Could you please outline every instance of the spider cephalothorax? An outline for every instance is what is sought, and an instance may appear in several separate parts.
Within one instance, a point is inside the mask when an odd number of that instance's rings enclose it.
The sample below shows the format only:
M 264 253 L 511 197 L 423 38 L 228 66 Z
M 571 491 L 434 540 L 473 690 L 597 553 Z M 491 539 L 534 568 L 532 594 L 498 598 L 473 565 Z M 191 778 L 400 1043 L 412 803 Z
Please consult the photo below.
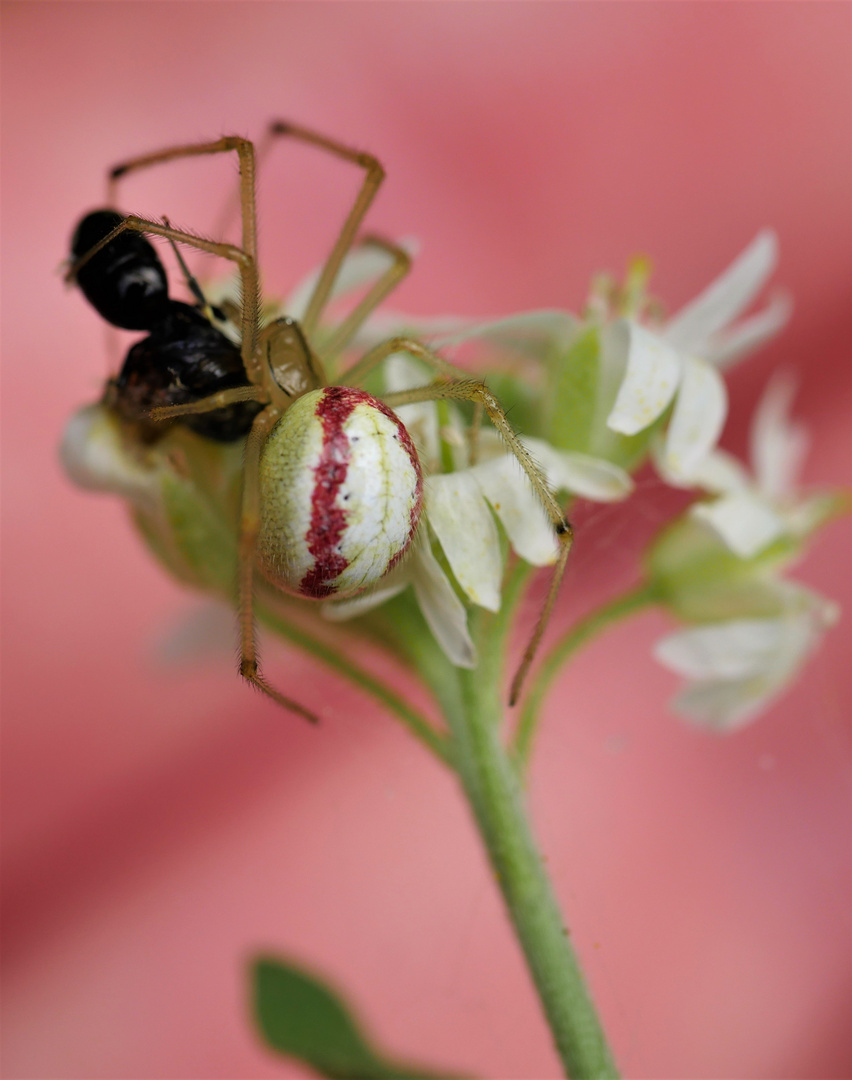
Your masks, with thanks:
M 85 216 L 74 234 L 70 273 L 102 316 L 119 327 L 148 330 L 148 336 L 130 349 L 121 372 L 109 385 L 105 402 L 126 420 L 148 429 L 165 421 L 184 423 L 205 437 L 226 441 L 245 437 L 237 594 L 241 639 L 240 674 L 283 706 L 315 720 L 307 710 L 272 687 L 259 672 L 253 615 L 255 570 L 277 588 L 309 598 L 350 597 L 381 581 L 406 555 L 418 529 L 423 501 L 423 474 L 414 444 L 394 409 L 407 404 L 444 399 L 474 403 L 474 433 L 482 413 L 487 414 L 509 451 L 516 457 L 552 523 L 560 552 L 549 594 L 512 688 L 514 700 L 548 617 L 567 559 L 573 533 L 545 479 L 509 424 L 498 401 L 482 382 L 469 378 L 417 340 L 399 336 L 372 349 L 343 374 L 343 384 L 330 383 L 325 369 L 348 348 L 368 316 L 409 270 L 409 258 L 403 248 L 374 236 L 361 239 L 358 246 L 380 248 L 389 264 L 317 351 L 311 344 L 360 225 L 385 175 L 377 160 L 294 124 L 274 123 L 269 136 L 290 136 L 321 148 L 364 169 L 363 183 L 335 244 L 316 281 L 300 322 L 284 316 L 261 325 L 257 257 L 254 146 L 239 136 L 171 148 L 128 161 L 110 171 L 112 196 L 116 181 L 127 173 L 183 157 L 235 152 L 240 162 L 241 246 L 206 239 L 159 222 L 102 209 Z M 199 306 L 193 307 L 169 298 L 165 270 L 144 233 L 229 259 L 240 269 L 240 304 L 225 314 L 209 305 L 186 267 L 183 272 Z M 397 352 L 423 361 L 436 375 L 431 385 L 374 397 L 361 387 L 368 374 Z M 238 347 L 213 324 L 219 317 L 233 325 Z

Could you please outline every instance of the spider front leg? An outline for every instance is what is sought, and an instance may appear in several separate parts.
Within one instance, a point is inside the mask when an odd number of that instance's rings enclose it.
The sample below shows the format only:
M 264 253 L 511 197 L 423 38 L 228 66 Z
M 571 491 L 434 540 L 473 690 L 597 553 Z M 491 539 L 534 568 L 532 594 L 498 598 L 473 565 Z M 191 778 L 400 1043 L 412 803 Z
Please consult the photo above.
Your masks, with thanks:
M 509 703 L 515 705 L 550 618 L 564 573 L 573 540 L 573 530 L 539 468 L 510 425 L 502 407 L 490 390 L 480 381 L 447 376 L 448 370 L 455 372 L 447 362 L 417 341 L 399 338 L 373 350 L 356 368 L 371 360 L 371 366 L 379 360 L 395 352 L 406 352 L 428 363 L 441 374 L 448 377 L 448 381 L 385 395 L 381 399 L 392 408 L 414 403 L 435 400 L 472 401 L 478 410 L 484 409 L 509 450 L 516 458 L 526 474 L 539 500 L 552 523 L 558 546 L 558 553 L 549 590 L 532 635 L 511 684 Z
M 215 411 L 231 405 L 250 401 L 268 403 L 269 399 L 268 394 L 263 387 L 252 385 L 230 388 L 191 402 L 167 406 L 160 406 L 153 408 L 148 416 L 152 420 L 157 422 L 192 415 Z
M 283 707 L 315 724 L 319 721 L 316 715 L 272 687 L 259 671 L 254 614 L 254 579 L 256 550 L 261 521 L 259 470 L 262 451 L 270 432 L 281 417 L 281 411 L 275 404 L 267 404 L 266 408 L 256 416 L 246 442 L 244 455 L 242 500 L 238 552 L 238 613 L 240 632 L 240 675 Z M 268 393 L 260 385 L 228 389 L 191 403 L 157 408 L 151 411 L 151 420 L 162 420 L 214 410 L 235 403 L 247 401 L 268 401 Z
M 186 144 L 139 156 L 113 167 L 109 172 L 108 187 L 108 203 L 113 206 L 118 181 L 132 172 L 182 158 L 236 151 L 239 161 L 240 181 L 240 201 L 242 225 L 242 248 L 253 257 L 257 259 L 256 220 L 256 165 L 254 147 L 250 141 L 238 136 L 226 136 L 216 141 L 192 144 Z
M 239 543 L 238 594 L 238 609 L 240 633 L 240 675 L 284 708 L 301 716 L 312 723 L 318 723 L 318 717 L 301 705 L 283 695 L 268 683 L 259 671 L 254 614 L 254 580 L 257 540 L 261 523 L 260 484 L 260 460 L 264 444 L 270 432 L 281 417 L 281 411 L 274 405 L 269 405 L 255 418 L 246 443 L 244 463 L 242 503 Z
M 423 361 L 448 380 L 469 381 L 469 374 L 451 364 L 439 355 L 414 339 L 400 336 L 388 340 L 374 347 L 349 369 L 343 373 L 347 385 L 360 386 L 369 373 L 394 353 L 406 353 Z
M 241 275 L 242 295 L 241 318 L 241 354 L 247 377 L 253 384 L 263 384 L 264 378 L 257 354 L 257 345 L 259 333 L 259 285 L 256 259 L 248 252 L 229 243 L 210 241 L 191 233 L 178 230 L 166 225 L 132 215 L 123 219 L 120 224 L 71 265 L 65 277 L 66 281 L 73 280 L 90 259 L 126 230 L 160 236 L 177 243 L 182 243 L 208 253 L 228 259 L 238 265 Z

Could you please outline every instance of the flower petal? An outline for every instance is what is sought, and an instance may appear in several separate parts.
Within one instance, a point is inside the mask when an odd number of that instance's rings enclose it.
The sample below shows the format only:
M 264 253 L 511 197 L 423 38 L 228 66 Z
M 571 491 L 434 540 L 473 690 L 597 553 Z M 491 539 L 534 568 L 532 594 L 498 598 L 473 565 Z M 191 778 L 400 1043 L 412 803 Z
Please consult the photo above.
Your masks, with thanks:
M 791 493 L 809 445 L 809 438 L 805 426 L 790 421 L 790 410 L 796 390 L 796 381 L 788 373 L 778 373 L 769 382 L 756 409 L 751 428 L 751 455 L 758 489 L 769 499 L 779 499 Z
M 358 346 L 365 347 L 375 345 L 397 335 L 410 334 L 427 340 L 432 348 L 442 348 L 457 345 L 473 340 L 485 340 L 507 349 L 521 352 L 525 355 L 541 355 L 555 343 L 566 344 L 573 338 L 580 323 L 576 317 L 560 309 L 541 309 L 488 320 L 454 316 L 423 317 L 391 312 L 379 312 L 373 315 L 357 336 Z
M 365 351 L 394 337 L 405 336 L 431 341 L 436 335 L 450 334 L 460 330 L 472 321 L 460 316 L 439 316 L 427 317 L 391 311 L 377 310 L 359 330 L 353 342 L 353 346 Z
M 741 558 L 746 559 L 753 557 L 786 532 L 785 523 L 768 503 L 750 491 L 740 491 L 731 493 L 713 501 L 694 503 L 689 512 L 696 518 L 710 525 L 721 537 L 732 552 Z
M 782 688 L 765 675 L 749 679 L 720 682 L 697 682 L 683 689 L 672 701 L 672 709 L 696 727 L 722 734 L 738 730 L 759 716 Z
M 411 577 L 407 560 L 400 569 L 406 568 L 406 573 L 397 575 L 395 571 L 388 575 L 375 587 L 349 599 L 325 602 L 321 606 L 321 613 L 327 620 L 337 622 L 346 621 L 365 613 L 380 605 L 405 589 L 410 582 Z
M 604 324 L 600 332 L 599 339 L 597 392 L 591 426 L 593 452 L 599 448 L 595 445 L 603 439 L 605 443 L 611 442 L 612 436 L 606 427 L 607 419 L 614 407 L 618 393 L 626 374 L 631 341 L 631 323 L 626 319 L 620 318 Z
M 771 620 L 745 620 L 684 631 L 673 638 L 692 636 L 692 656 L 682 641 L 673 647 L 671 638 L 657 644 L 657 657 L 667 666 L 684 673 L 689 666 L 693 671 L 709 667 L 708 656 L 714 654 L 718 674 L 700 678 L 681 692 L 672 705 L 696 725 L 721 732 L 734 730 L 754 718 L 791 683 L 820 640 L 825 629 L 836 618 L 837 606 L 806 589 L 793 586 L 789 590 L 790 614 Z M 737 672 L 736 651 L 739 647 L 744 655 L 741 672 Z
M 528 354 L 538 354 L 543 352 L 555 342 L 566 344 L 573 338 L 579 325 L 578 320 L 568 312 L 556 309 L 541 309 L 485 321 L 460 321 L 459 327 L 432 338 L 430 343 L 435 349 L 456 345 L 475 339 L 487 340 L 499 345 Z
M 607 427 L 626 435 L 632 435 L 649 426 L 668 406 L 675 394 L 681 374 L 681 359 L 678 353 L 663 340 L 637 324 L 629 322 L 629 348 L 626 372 L 613 408 L 607 420 Z
M 715 624 L 703 625 L 680 630 L 658 641 L 654 647 L 654 657 L 671 671 L 691 679 L 717 679 L 728 680 L 750 677 L 768 669 L 778 649 L 783 633 L 783 619 L 742 619 Z
M 723 494 L 748 489 L 752 483 L 749 475 L 742 463 L 730 453 L 717 448 L 700 461 L 690 475 L 686 477 L 670 468 L 665 455 L 665 445 L 663 440 L 657 440 L 652 446 L 652 457 L 656 468 L 662 478 L 670 485 L 679 488 L 701 488 L 709 492 Z
M 505 529 L 512 547 L 522 559 L 534 566 L 551 565 L 557 557 L 558 547 L 553 527 L 543 507 L 531 487 L 528 479 L 514 455 L 503 453 L 491 460 L 472 467 L 469 471 L 479 485 L 483 494 L 494 510 Z
M 156 472 L 143 466 L 135 456 L 129 453 L 122 437 L 121 423 L 109 409 L 99 403 L 83 407 L 71 417 L 65 428 L 59 450 L 62 463 L 69 478 L 81 488 L 118 494 L 140 505 L 151 505 L 157 502 L 158 480 Z
M 556 491 L 567 491 L 585 498 L 601 502 L 615 502 L 626 498 L 633 490 L 634 484 L 628 473 L 618 466 L 605 460 L 581 453 L 557 450 L 544 441 L 532 438 L 523 438 L 523 442 L 543 470 L 548 483 Z
M 727 330 L 713 336 L 709 341 L 703 355 L 722 371 L 745 355 L 754 351 L 777 334 L 789 320 L 793 306 L 791 297 L 784 292 L 771 297 L 766 307 Z
M 499 538 L 493 518 L 476 480 L 468 471 L 426 477 L 424 484 L 424 509 L 431 528 L 437 537 L 457 581 L 472 602 L 493 612 L 499 611 L 502 568 Z
M 809 497 L 800 498 L 793 506 L 785 507 L 784 516 L 789 533 L 799 539 L 806 539 L 817 529 L 835 517 L 848 514 L 852 506 L 852 500 L 847 492 L 840 490 L 817 492 Z
M 768 229 L 760 232 L 756 238 L 728 268 L 694 300 L 683 308 L 666 326 L 664 336 L 671 345 L 685 351 L 706 354 L 709 339 L 719 332 L 748 307 L 773 271 L 777 262 L 778 244 L 776 234 Z
M 440 440 L 438 412 L 434 401 L 426 401 L 398 407 L 395 411 L 402 421 L 415 443 L 422 459 L 428 462 L 439 459 L 440 453 Z M 405 354 L 393 354 L 385 362 L 383 368 L 385 388 L 389 394 L 428 385 L 432 381 L 426 369 Z
M 425 530 L 420 530 L 415 538 L 415 548 L 410 561 L 414 591 L 424 617 L 436 640 L 452 663 L 459 667 L 473 669 L 477 662 L 476 650 L 468 632 L 466 610 L 433 554 L 428 538 L 424 537 Z
M 665 440 L 665 458 L 668 468 L 675 474 L 688 477 L 715 446 L 723 427 L 728 407 L 727 389 L 721 376 L 712 365 L 695 357 L 683 358 L 681 383 Z

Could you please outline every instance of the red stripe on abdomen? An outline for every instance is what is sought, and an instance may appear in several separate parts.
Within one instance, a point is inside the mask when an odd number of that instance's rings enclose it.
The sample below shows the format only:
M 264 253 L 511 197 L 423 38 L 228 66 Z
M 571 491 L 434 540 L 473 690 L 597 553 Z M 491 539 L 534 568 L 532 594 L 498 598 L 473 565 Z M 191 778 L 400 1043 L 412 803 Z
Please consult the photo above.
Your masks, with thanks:
M 334 593 L 334 588 L 328 584 L 347 568 L 348 562 L 338 548 L 346 526 L 346 514 L 336 503 L 338 493 L 347 476 L 350 457 L 350 442 L 343 430 L 343 425 L 358 404 L 371 396 L 364 391 L 344 386 L 330 386 L 325 389 L 317 404 L 316 413 L 323 427 L 323 442 L 320 460 L 314 471 L 315 479 L 311 503 L 311 521 L 306 539 L 310 553 L 314 558 L 314 567 L 306 573 L 299 586 L 300 592 L 314 598 L 324 598 Z

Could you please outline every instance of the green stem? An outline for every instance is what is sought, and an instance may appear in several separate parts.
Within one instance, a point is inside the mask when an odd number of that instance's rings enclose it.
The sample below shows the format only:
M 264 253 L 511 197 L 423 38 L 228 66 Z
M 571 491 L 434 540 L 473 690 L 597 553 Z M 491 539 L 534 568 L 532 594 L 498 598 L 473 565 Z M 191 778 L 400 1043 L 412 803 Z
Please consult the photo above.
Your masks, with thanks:
M 394 626 L 418 671 L 436 695 L 450 728 L 451 738 L 440 735 L 421 715 L 322 642 L 265 610 L 263 616 L 280 634 L 336 669 L 388 706 L 430 750 L 456 772 L 478 828 L 567 1076 L 575 1080 L 610 1080 L 619 1076 L 529 824 L 516 763 L 500 739 L 504 710 L 504 654 L 512 615 L 531 571 L 519 562 L 508 574 L 500 613 L 471 612 L 471 630 L 479 652 L 478 666 L 470 671 L 454 668 L 422 626 L 408 626 L 408 621 L 421 616 L 402 605 L 394 612 Z M 598 612 L 598 618 L 584 620 L 583 640 L 593 632 L 591 623 L 611 621 Z M 579 645 L 580 626 L 570 636 Z
M 529 825 L 517 771 L 500 738 L 505 692 L 504 652 L 513 612 L 531 570 L 520 562 L 509 571 L 499 614 L 494 615 L 478 610 L 470 612 L 470 628 L 480 654 L 476 670 L 464 671 L 454 667 L 424 628 L 420 614 L 401 604 L 393 611 L 393 622 L 411 661 L 434 693 L 447 720 L 452 736 L 453 765 L 481 836 L 563 1065 L 571 1078 L 612 1078 L 618 1075 L 561 916 L 559 907 Z
M 653 586 L 644 583 L 592 612 L 573 626 L 549 651 L 538 670 L 527 695 L 512 744 L 512 751 L 519 769 L 523 772 L 528 765 L 533 741 L 537 730 L 543 701 L 552 683 L 572 654 L 596 635 L 613 623 L 656 601 L 657 596 Z
M 503 714 L 501 649 L 482 649 L 476 671 L 456 671 L 453 686 L 446 682 L 442 696 L 456 749 L 456 768 L 488 854 L 496 878 L 567 1075 L 576 1080 L 583 1078 L 612 1078 L 618 1074 L 560 913 L 559 907 L 529 825 L 516 769 L 500 740 L 500 721 Z
M 359 667 L 345 659 L 340 653 L 306 631 L 300 626 L 293 625 L 264 606 L 259 612 L 259 618 L 279 635 L 320 660 L 386 706 L 420 742 L 424 745 L 440 760 L 449 766 L 453 767 L 453 754 L 448 738 L 437 731 L 429 721 L 381 682 L 373 678 Z

